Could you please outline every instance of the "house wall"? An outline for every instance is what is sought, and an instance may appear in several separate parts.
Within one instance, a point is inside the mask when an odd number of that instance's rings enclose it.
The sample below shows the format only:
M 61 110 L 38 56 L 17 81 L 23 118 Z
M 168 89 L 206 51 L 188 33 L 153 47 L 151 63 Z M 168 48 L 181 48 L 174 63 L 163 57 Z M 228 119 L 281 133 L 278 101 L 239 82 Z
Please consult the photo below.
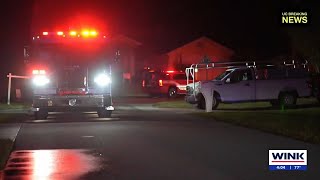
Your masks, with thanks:
M 202 37 L 192 42 L 174 50 L 168 53 L 168 68 L 174 68 L 178 64 L 193 64 L 200 63 L 206 55 L 212 62 L 225 62 L 229 61 L 231 57 L 234 53 L 233 51 L 205 37 Z M 212 79 L 223 72 L 226 69 L 218 69 L 214 68 L 216 69 L 211 69 L 207 70 L 203 69 L 199 69 L 195 76 L 196 80 L 203 80 Z

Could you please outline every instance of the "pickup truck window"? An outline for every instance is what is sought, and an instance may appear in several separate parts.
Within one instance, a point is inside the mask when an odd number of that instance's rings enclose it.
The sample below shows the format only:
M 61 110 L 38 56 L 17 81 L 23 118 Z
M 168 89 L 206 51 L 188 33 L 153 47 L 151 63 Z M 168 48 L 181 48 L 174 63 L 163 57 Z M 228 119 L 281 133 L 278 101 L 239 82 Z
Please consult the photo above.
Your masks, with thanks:
M 215 80 L 221 80 L 226 76 L 232 72 L 232 70 L 228 70 L 224 72 L 216 77 Z
M 248 70 L 237 70 L 231 75 L 230 80 L 231 83 L 236 83 L 242 81 L 252 80 L 252 74 L 250 69 L 246 69 Z
M 260 69 L 256 70 L 256 79 L 259 80 L 264 80 L 279 79 L 296 78 L 304 78 L 308 76 L 308 72 L 306 70 L 302 69 L 290 69 L 286 68 L 288 69 Z

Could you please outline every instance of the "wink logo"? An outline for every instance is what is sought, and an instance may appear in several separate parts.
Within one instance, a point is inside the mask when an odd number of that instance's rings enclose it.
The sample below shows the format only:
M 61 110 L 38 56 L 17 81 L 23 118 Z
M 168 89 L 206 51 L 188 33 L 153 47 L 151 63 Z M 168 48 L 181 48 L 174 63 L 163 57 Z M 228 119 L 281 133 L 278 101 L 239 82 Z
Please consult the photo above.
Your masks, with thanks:
M 305 168 L 306 170 L 307 162 L 307 150 L 269 150 L 269 164 L 270 170 L 302 170 L 300 169 L 291 169 L 294 168 Z
M 304 154 L 306 153 L 272 153 L 273 159 L 275 159 L 271 162 L 284 162 L 283 160 L 290 162 L 304 162 Z M 278 159 L 279 159 L 279 161 L 274 161 Z

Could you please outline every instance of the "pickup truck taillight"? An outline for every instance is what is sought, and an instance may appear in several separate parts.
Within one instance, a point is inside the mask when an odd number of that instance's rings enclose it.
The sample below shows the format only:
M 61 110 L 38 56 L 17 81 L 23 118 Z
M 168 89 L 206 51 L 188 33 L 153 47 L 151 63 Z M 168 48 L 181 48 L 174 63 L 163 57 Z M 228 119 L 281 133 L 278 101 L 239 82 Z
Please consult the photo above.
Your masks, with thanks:
M 142 87 L 145 87 L 145 80 L 143 80 L 142 83 Z
M 163 86 L 163 80 L 159 80 L 159 86 Z

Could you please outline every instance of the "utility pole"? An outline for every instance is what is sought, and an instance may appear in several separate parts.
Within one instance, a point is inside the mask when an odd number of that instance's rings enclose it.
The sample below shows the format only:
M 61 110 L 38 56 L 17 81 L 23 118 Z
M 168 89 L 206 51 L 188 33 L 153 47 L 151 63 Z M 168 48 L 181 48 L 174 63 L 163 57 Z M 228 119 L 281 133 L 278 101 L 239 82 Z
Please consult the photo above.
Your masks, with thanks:
M 7 77 L 9 78 L 8 85 L 8 98 L 7 96 L 8 100 L 7 98 L 7 104 L 10 105 L 10 101 L 11 91 L 11 81 L 12 75 L 10 72 L 9 75 Z

